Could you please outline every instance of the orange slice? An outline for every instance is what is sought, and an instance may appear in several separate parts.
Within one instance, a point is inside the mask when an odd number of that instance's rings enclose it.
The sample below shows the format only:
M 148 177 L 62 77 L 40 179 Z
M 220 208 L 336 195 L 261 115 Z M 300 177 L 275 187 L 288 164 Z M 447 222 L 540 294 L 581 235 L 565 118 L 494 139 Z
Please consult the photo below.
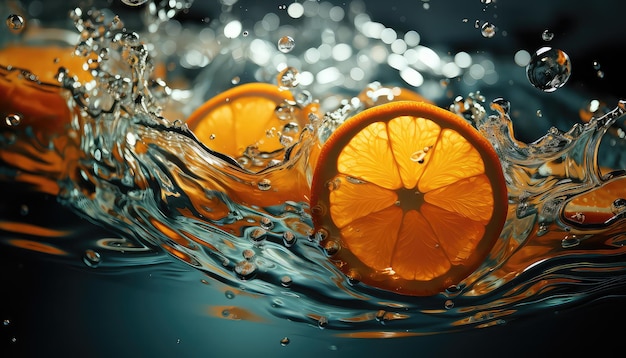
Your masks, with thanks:
M 286 201 L 309 201 L 309 186 L 306 170 L 306 158 L 297 162 L 293 161 L 287 166 L 283 165 L 289 148 L 297 142 L 304 127 L 309 124 L 308 114 L 317 110 L 318 105 L 314 103 L 302 108 L 297 107 L 290 90 L 281 90 L 278 86 L 266 83 L 249 83 L 234 87 L 210 99 L 200 107 L 187 119 L 186 123 L 200 141 L 213 151 L 226 155 L 238 161 L 244 170 L 233 174 L 238 179 L 223 185 L 223 189 L 232 199 L 242 203 L 264 207 L 282 204 Z M 290 151 L 290 159 L 297 155 L 296 151 Z
M 604 227 L 612 222 L 625 212 L 626 208 L 626 177 L 617 178 L 603 185 L 588 192 L 578 195 L 572 199 L 565 205 L 563 213 L 565 220 L 572 225 L 580 227 L 595 228 Z
M 88 81 L 93 77 L 83 69 L 85 58 L 74 55 L 74 49 L 70 47 L 61 47 L 11 46 L 0 50 L 0 65 L 6 68 L 25 70 L 33 75 L 32 79 L 17 71 L 12 72 L 2 68 L 0 78 L 0 111 L 3 119 L 9 114 L 19 114 L 22 120 L 17 129 L 31 126 L 36 134 L 47 136 L 64 133 L 70 117 L 69 110 L 66 101 L 61 95 L 63 89 L 57 85 L 56 75 L 60 66 L 68 69 L 71 75 L 75 75 L 82 81 Z M 51 84 L 43 86 L 39 83 Z
M 321 243 L 333 261 L 348 277 L 378 288 L 408 295 L 432 295 L 460 282 L 481 264 L 498 238 L 506 217 L 508 203 L 506 186 L 498 157 L 488 141 L 460 117 L 448 111 L 424 102 L 400 101 L 380 105 L 363 111 L 347 121 L 332 134 L 322 148 L 312 179 L 311 207 L 315 228 L 322 238 Z
M 248 83 L 227 90 L 210 99 L 190 115 L 186 123 L 199 139 L 212 150 L 244 162 L 250 153 L 263 153 L 272 157 L 278 152 L 284 152 L 285 147 L 296 140 L 299 132 L 308 120 L 300 109 L 295 106 L 295 102 L 290 91 L 281 89 L 274 85 L 266 83 Z M 252 168 L 253 172 L 264 168 Z

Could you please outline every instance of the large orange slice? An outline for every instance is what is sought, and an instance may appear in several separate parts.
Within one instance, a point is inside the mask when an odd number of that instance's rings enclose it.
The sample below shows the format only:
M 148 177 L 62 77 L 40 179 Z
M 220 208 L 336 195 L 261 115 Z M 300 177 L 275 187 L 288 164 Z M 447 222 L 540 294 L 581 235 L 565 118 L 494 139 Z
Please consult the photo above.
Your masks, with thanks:
M 380 105 L 359 113 L 347 121 L 332 134 L 322 148 L 312 182 L 311 205 L 314 224 L 331 259 L 348 277 L 378 288 L 408 295 L 433 295 L 461 281 L 478 267 L 498 238 L 506 217 L 508 201 L 506 187 L 499 160 L 491 145 L 471 126 L 455 114 L 424 102 L 400 101 Z

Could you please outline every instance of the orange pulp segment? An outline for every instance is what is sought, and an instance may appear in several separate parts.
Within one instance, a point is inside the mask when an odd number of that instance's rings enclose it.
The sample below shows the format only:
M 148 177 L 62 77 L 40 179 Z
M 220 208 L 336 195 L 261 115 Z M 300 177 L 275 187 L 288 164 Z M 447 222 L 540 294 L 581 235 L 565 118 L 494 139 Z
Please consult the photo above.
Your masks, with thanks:
M 508 202 L 506 186 L 498 157 L 488 141 L 460 117 L 448 111 L 424 102 L 400 101 L 380 105 L 364 111 L 349 119 L 332 134 L 321 149 L 319 164 L 314 170 L 311 193 L 311 205 L 314 224 L 332 261 L 349 277 L 374 287 L 408 295 L 433 295 L 461 281 L 478 267 L 498 238 L 506 217 Z

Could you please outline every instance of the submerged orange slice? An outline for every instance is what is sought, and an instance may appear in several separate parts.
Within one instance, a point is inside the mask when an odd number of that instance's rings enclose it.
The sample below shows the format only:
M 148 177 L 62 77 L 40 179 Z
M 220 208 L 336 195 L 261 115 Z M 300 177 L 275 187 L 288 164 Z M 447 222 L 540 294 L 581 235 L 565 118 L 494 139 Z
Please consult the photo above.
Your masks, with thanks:
M 275 85 L 264 83 L 248 83 L 227 90 L 210 99 L 200 107 L 186 120 L 189 127 L 203 143 L 213 150 L 237 159 L 242 159 L 251 152 L 258 153 L 272 153 L 283 150 L 292 141 L 297 140 L 297 134 L 307 120 L 302 111 L 295 106 L 295 102 L 290 91 L 281 89 Z
M 355 115 L 334 132 L 322 148 L 312 182 L 311 205 L 315 228 L 322 237 L 322 244 L 335 264 L 349 277 L 374 287 L 408 295 L 433 295 L 461 281 L 478 267 L 498 238 L 506 217 L 508 203 L 506 186 L 498 157 L 489 142 L 459 116 L 425 102 L 400 101 L 379 105 Z
M 249 83 L 234 87 L 210 99 L 200 107 L 187 119 L 186 123 L 199 140 L 211 150 L 228 156 L 239 162 L 244 170 L 232 174 L 237 178 L 222 187 L 232 199 L 245 204 L 250 204 L 265 207 L 283 204 L 287 201 L 308 202 L 309 188 L 305 164 L 307 158 L 298 161 L 292 158 L 307 155 L 299 150 L 289 151 L 297 142 L 304 127 L 309 123 L 308 114 L 317 110 L 317 104 L 313 103 L 303 108 L 298 107 L 290 91 L 280 89 L 278 86 L 266 83 Z M 288 165 L 282 165 L 289 161 Z

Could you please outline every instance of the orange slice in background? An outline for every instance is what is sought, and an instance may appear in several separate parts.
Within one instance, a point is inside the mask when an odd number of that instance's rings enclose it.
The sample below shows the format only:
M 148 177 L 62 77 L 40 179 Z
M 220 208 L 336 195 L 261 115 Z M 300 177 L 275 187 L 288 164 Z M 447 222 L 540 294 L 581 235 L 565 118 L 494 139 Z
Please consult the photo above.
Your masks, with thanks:
M 311 203 L 313 222 L 332 261 L 349 277 L 374 287 L 403 294 L 421 296 L 435 294 L 463 280 L 481 264 L 498 238 L 506 217 L 508 204 L 507 191 L 499 160 L 489 142 L 460 117 L 448 111 L 424 102 L 399 101 L 380 105 L 364 111 L 349 119 L 332 134 L 322 148 L 312 182 Z
M 15 129 L 33 127 L 35 133 L 45 136 L 64 133 L 67 125 L 69 124 L 70 112 L 66 101 L 61 94 L 64 90 L 58 84 L 56 77 L 60 67 L 65 67 L 71 75 L 76 75 L 81 82 L 92 80 L 91 74 L 83 69 L 85 58 L 74 55 L 74 48 L 55 46 L 46 47 L 28 46 L 10 46 L 0 50 L 0 64 L 3 68 L 0 78 L 0 114 L 4 120 L 7 115 L 18 114 L 21 118 L 20 124 Z M 31 78 L 27 78 L 26 74 L 32 74 Z M 15 69 L 29 71 L 24 73 Z
M 626 177 L 617 178 L 601 186 L 590 191 L 576 196 L 565 205 L 563 212 L 564 217 L 567 222 L 575 226 L 591 228 L 600 228 L 612 223 L 617 216 L 626 212 Z
M 59 154 L 69 139 L 67 135 L 71 117 L 71 112 L 63 92 L 67 91 L 59 86 L 56 77 L 60 67 L 65 67 L 70 75 L 77 76 L 79 80 L 84 82 L 92 79 L 91 74 L 83 69 L 85 58 L 74 55 L 74 47 L 51 46 L 45 47 L 14 45 L 0 50 L 0 121 L 0 132 L 9 132 L 16 140 L 14 144 L 0 149 L 0 160 L 19 170 L 15 180 L 30 183 L 40 191 L 56 195 L 59 189 L 56 181 L 64 170 L 63 161 Z M 19 118 L 19 122 L 11 125 L 4 119 L 8 117 Z M 44 150 L 44 148 L 57 148 L 53 150 Z M 50 141 L 55 143 L 50 147 Z
M 289 148 L 299 140 L 301 131 L 310 123 L 308 117 L 309 113 L 317 111 L 318 104 L 314 103 L 302 108 L 298 108 L 290 91 L 281 89 L 276 85 L 265 83 L 247 83 L 227 90 L 210 99 L 190 115 L 186 122 L 199 140 L 211 150 L 230 157 L 240 163 L 243 170 L 233 174 L 237 179 L 222 187 L 234 201 L 264 207 L 283 204 L 287 201 L 309 201 L 309 183 L 306 172 L 307 158 L 299 161 L 291 161 L 289 165 L 283 165 Z M 288 154 L 292 157 L 298 155 L 292 151 Z
M 249 83 L 237 86 L 225 91 L 210 99 L 192 113 L 186 122 L 189 127 L 204 144 L 212 150 L 240 160 L 250 152 L 272 153 L 284 151 L 285 145 L 297 140 L 298 133 L 308 121 L 304 111 L 296 107 L 291 91 L 281 89 L 275 85 L 264 83 Z M 264 168 L 252 168 L 253 172 Z M 292 137 L 285 142 L 284 136 Z

